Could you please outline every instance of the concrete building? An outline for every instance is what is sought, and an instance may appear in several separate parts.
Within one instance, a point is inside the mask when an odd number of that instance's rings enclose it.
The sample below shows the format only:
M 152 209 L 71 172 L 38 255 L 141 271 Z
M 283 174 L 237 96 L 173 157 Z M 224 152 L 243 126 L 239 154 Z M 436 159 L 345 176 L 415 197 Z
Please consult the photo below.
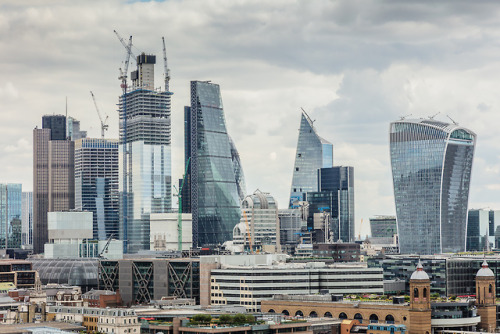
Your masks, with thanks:
M 299 242 L 299 236 L 301 231 L 303 227 L 306 227 L 307 223 L 307 217 L 303 217 L 301 209 L 278 209 L 278 215 L 280 230 L 280 243 L 283 251 L 287 253 L 292 253 L 292 251 Z
M 119 194 L 118 190 L 119 178 L 118 140 L 99 138 L 83 138 L 75 141 L 75 209 L 82 211 L 89 211 L 93 213 L 93 239 L 105 240 L 112 235 L 117 239 L 119 238 Z
M 150 214 L 150 250 L 156 251 L 179 250 L 179 232 L 178 225 L 179 213 L 163 213 L 159 214 Z M 182 250 L 188 250 L 193 247 L 192 240 L 192 215 L 188 213 L 183 213 L 181 216 L 181 223 L 182 227 L 181 236 L 182 240 L 181 245 Z
M 194 298 L 199 302 L 200 294 L 200 258 L 174 258 L 170 259 L 154 258 L 138 258 L 136 259 L 110 260 L 99 260 L 99 289 L 103 289 L 113 291 L 119 290 L 124 303 L 127 304 L 135 304 L 150 303 L 151 300 L 158 300 L 164 297 L 174 296 L 180 298 Z
M 371 232 L 371 237 L 378 238 L 392 238 L 397 232 L 397 222 L 395 216 L 377 216 L 369 219 Z
M 249 251 L 280 252 L 280 232 L 278 213 L 278 206 L 276 200 L 268 193 L 264 193 L 257 189 L 253 194 L 246 197 L 242 203 L 242 215 L 240 223 L 235 226 L 233 230 L 233 242 L 235 246 L 239 245 L 244 250 Z
M 246 307 L 249 312 L 260 310 L 260 304 L 262 300 L 270 299 L 276 294 L 303 295 L 318 293 L 323 290 L 333 294 L 354 293 L 370 293 L 383 294 L 383 276 L 381 268 L 367 268 L 364 264 L 348 265 L 334 265 L 328 266 L 323 262 L 295 263 L 287 264 L 283 262 L 283 257 L 278 255 L 274 256 L 270 255 L 209 256 L 202 258 L 202 264 L 213 263 L 210 273 L 210 286 L 205 285 L 203 279 L 200 282 L 200 297 L 206 296 L 205 289 L 209 288 L 210 305 L 240 305 Z
M 22 246 L 26 247 L 31 248 L 33 244 L 33 192 L 22 192 L 22 210 L 21 214 L 22 230 L 21 241 L 22 239 Z
M 137 56 L 137 69 L 131 73 L 133 89 L 120 97 L 119 104 L 120 132 L 119 159 L 120 220 L 120 240 L 125 240 L 125 252 L 132 253 L 149 249 L 150 242 L 149 215 L 153 213 L 165 213 L 171 209 L 171 190 L 172 186 L 171 173 L 171 97 L 173 93 L 168 90 L 155 89 L 154 82 L 154 68 L 156 61 L 156 56 L 143 53 Z
M 360 245 L 356 243 L 338 243 L 326 244 L 322 244 L 313 244 L 313 257 L 323 258 L 327 257 L 331 257 L 335 262 L 360 262 Z
M 382 302 L 344 301 L 332 301 L 331 296 L 297 296 L 277 295 L 272 299 L 262 301 L 261 308 L 263 312 L 280 313 L 292 316 L 331 317 L 349 320 L 354 320 L 376 326 L 405 325 L 409 334 L 432 333 L 448 330 L 452 330 L 456 333 L 462 331 L 490 330 L 496 327 L 496 319 L 493 293 L 494 283 L 491 271 L 488 271 L 487 264 L 476 273 L 476 283 L 481 291 L 486 291 L 486 295 L 477 297 L 476 301 L 468 300 L 457 302 L 433 302 L 430 295 L 431 281 L 420 263 L 409 279 L 410 290 L 409 303 L 402 304 Z M 375 327 L 373 333 L 379 333 Z
M 75 204 L 74 171 L 74 142 L 66 139 L 66 117 L 62 115 L 48 115 L 42 117 L 42 129 L 35 128 L 33 132 L 33 245 L 34 253 L 42 253 L 44 249 L 44 244 L 48 241 L 47 222 L 47 212 L 68 210 L 73 209 Z

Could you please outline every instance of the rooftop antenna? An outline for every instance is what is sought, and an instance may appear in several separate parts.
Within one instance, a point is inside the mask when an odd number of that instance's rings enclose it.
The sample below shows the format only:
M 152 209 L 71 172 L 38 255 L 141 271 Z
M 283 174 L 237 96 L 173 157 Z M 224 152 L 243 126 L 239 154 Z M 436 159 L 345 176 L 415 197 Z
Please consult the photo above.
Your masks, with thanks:
M 402 116 L 400 116 L 400 120 L 404 120 L 408 117 L 413 115 L 410 113 L 410 114 Z
M 447 117 L 456 125 L 460 125 L 455 121 L 454 121 L 448 114 Z
M 432 120 L 439 114 L 441 113 L 439 112 L 437 112 L 437 113 L 431 116 L 428 116 L 428 118 Z

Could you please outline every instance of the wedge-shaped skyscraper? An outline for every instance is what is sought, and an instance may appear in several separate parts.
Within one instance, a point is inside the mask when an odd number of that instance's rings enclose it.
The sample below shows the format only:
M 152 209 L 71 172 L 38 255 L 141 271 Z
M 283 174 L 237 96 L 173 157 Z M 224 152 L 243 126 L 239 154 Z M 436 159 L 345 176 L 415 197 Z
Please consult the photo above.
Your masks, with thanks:
M 244 194 L 243 175 L 236 148 L 228 136 L 219 85 L 200 81 L 191 81 L 191 107 L 185 107 L 186 127 L 186 161 L 191 158 L 187 177 L 189 190 L 183 193 L 191 199 L 190 204 L 193 222 L 193 245 L 198 246 L 219 244 L 232 239 L 233 228 L 241 219 L 239 187 Z
M 303 201 L 306 193 L 318 191 L 318 182 L 317 171 L 321 168 L 331 168 L 333 165 L 333 145 L 318 135 L 313 125 L 313 122 L 304 111 L 302 114 L 295 160 L 291 190 L 289 208 L 295 208 L 294 202 Z
M 400 253 L 430 254 L 465 251 L 466 241 L 466 227 L 470 178 L 476 139 L 475 133 L 456 124 L 450 124 L 429 119 L 420 119 L 416 120 L 400 120 L 390 124 L 390 150 L 400 249 Z

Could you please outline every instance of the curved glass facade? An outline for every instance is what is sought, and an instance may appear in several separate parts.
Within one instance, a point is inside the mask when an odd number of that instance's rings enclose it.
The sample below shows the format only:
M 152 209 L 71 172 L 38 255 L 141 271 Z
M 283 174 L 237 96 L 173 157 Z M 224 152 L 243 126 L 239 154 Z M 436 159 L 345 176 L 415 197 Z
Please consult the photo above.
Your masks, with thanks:
M 317 171 L 321 168 L 331 168 L 333 165 L 333 145 L 319 136 L 316 132 L 312 121 L 306 113 L 302 113 L 301 121 L 294 167 L 289 206 L 291 208 L 297 207 L 293 203 L 297 201 L 303 201 L 305 193 L 318 191 L 318 184 Z
M 403 120 L 391 123 L 390 130 L 390 150 L 400 249 L 400 253 L 432 254 L 465 251 L 467 214 L 470 179 L 476 135 L 472 132 L 457 125 L 430 120 L 419 120 Z
M 33 265 L 33 269 L 38 271 L 42 284 L 64 284 L 80 286 L 83 292 L 98 288 L 98 273 L 99 259 L 30 259 Z
M 191 205 L 193 221 L 193 246 L 212 245 L 220 244 L 231 239 L 234 226 L 239 223 L 241 214 L 240 207 L 240 199 L 235 174 L 235 167 L 229 138 L 226 128 L 224 113 L 219 85 L 207 82 L 191 81 L 191 106 L 188 110 L 190 114 L 190 127 L 191 139 L 190 143 L 191 159 Z
M 237 189 L 240 200 L 240 202 L 243 201 L 246 195 L 246 185 L 243 171 L 239 154 L 233 140 L 229 135 L 229 141 L 231 150 L 231 154 L 233 165 Z

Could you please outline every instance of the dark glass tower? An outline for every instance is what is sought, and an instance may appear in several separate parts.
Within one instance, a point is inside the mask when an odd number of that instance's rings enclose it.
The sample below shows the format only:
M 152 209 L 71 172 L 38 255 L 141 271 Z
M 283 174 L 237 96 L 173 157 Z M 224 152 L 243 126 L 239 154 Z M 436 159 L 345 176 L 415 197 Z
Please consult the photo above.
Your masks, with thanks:
M 186 132 L 186 158 L 191 158 L 188 170 L 188 176 L 190 184 L 190 203 L 193 220 L 193 246 L 211 245 L 220 244 L 231 239 L 234 226 L 239 223 L 241 214 L 240 203 L 233 159 L 230 141 L 227 131 L 219 85 L 207 82 L 191 81 L 191 107 L 185 109 L 186 123 L 190 125 Z
M 401 253 L 429 254 L 464 251 L 466 244 L 466 226 L 470 179 L 476 136 L 473 132 L 455 124 L 450 124 L 429 119 L 420 119 L 416 120 L 400 120 L 390 124 L 390 150 L 396 210 Z
M 318 191 L 318 184 L 317 171 L 321 168 L 329 168 L 333 166 L 333 145 L 318 135 L 313 125 L 313 122 L 305 112 L 302 112 L 301 121 L 296 154 L 292 182 L 289 207 L 292 208 L 296 207 L 293 203 L 297 201 L 303 201 L 305 193 Z
M 50 136 L 50 140 L 64 140 L 67 138 L 66 133 L 66 116 L 62 115 L 46 115 L 42 117 L 42 129 L 51 129 Z

